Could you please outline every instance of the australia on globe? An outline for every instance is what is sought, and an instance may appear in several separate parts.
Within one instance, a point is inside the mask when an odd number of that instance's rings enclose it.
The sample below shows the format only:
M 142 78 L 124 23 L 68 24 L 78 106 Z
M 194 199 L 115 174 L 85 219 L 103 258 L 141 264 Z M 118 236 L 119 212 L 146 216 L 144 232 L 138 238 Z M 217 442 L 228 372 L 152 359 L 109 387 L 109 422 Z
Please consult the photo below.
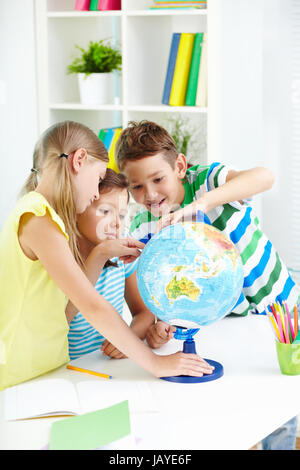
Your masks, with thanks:
M 236 304 L 241 294 L 243 283 L 243 270 L 241 258 L 234 244 L 218 229 L 208 224 L 196 222 L 184 222 L 166 227 L 151 238 L 140 256 L 137 271 L 137 277 L 138 289 L 145 304 L 158 318 L 168 323 L 188 328 L 210 324 L 222 318 L 230 312 Z

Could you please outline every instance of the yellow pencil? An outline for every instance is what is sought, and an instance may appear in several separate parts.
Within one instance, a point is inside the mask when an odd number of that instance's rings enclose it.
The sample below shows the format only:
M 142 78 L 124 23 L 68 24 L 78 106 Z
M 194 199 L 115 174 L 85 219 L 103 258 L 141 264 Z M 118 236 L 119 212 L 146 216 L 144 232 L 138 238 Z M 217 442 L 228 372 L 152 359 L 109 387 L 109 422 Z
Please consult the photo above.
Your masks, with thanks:
M 280 340 L 280 334 L 277 326 L 271 314 L 269 313 L 267 313 L 268 317 L 270 320 L 273 326 L 275 333 L 276 337 L 277 335 L 279 342 Z
M 111 379 L 112 377 L 112 376 L 105 374 L 101 374 L 103 373 L 93 371 L 86 369 L 81 368 L 70 365 L 67 365 L 66 368 L 72 370 L 80 372 L 86 373 L 97 376 L 107 379 Z
M 283 315 L 279 302 L 277 303 L 279 304 L 275 303 L 274 304 L 274 305 L 279 314 L 281 319 L 282 327 L 284 335 L 285 339 L 286 338 L 286 334 L 284 318 Z

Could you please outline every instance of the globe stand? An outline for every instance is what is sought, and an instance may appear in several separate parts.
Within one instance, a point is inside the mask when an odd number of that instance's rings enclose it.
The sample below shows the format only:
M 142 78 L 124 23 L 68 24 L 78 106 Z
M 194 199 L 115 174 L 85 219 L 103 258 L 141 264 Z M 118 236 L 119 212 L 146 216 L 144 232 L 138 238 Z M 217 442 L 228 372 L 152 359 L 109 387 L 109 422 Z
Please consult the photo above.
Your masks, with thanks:
M 223 366 L 218 362 L 209 359 L 205 359 L 205 361 L 214 367 L 214 371 L 210 374 L 205 374 L 201 377 L 189 376 L 185 375 L 175 376 L 161 377 L 161 379 L 172 382 L 187 383 L 196 383 L 212 381 L 217 379 L 223 376 Z M 183 353 L 189 353 L 196 354 L 196 346 L 193 337 L 199 330 L 199 328 L 193 329 L 189 329 L 182 327 L 176 326 L 176 330 L 174 334 L 174 338 L 177 339 L 184 340 L 183 347 Z

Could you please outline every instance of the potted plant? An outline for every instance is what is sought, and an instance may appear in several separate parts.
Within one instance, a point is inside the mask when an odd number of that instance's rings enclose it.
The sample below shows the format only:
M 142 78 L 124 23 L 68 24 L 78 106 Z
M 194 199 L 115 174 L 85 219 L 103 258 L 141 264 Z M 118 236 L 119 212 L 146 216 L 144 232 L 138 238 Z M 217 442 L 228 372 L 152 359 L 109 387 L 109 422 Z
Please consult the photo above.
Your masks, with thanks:
M 121 71 L 122 57 L 120 50 L 104 40 L 100 40 L 97 42 L 90 41 L 86 50 L 78 45 L 75 46 L 81 53 L 80 57 L 77 57 L 67 68 L 69 74 L 74 73 L 78 74 L 78 79 L 81 104 L 101 104 L 110 103 L 112 96 L 113 70 Z

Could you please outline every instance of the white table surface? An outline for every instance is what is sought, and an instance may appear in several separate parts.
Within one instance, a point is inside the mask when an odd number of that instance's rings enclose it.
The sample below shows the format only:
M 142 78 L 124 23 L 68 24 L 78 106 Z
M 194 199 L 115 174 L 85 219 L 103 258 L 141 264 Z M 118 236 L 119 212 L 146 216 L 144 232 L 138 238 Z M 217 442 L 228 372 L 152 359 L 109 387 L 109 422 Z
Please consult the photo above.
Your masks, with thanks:
M 198 352 L 201 356 L 221 362 L 224 368 L 224 376 L 216 381 L 196 384 L 171 383 L 154 377 L 142 369 L 129 359 L 115 360 L 102 357 L 98 351 L 76 360 L 83 361 L 85 367 L 111 374 L 115 380 L 147 381 L 150 387 L 158 407 L 159 413 L 148 413 L 145 403 L 145 413 L 137 413 L 130 415 L 136 443 L 136 449 L 167 449 L 171 450 L 214 449 L 248 449 L 288 420 L 300 413 L 300 403 L 298 398 L 300 389 L 300 376 L 286 376 L 281 374 L 277 361 L 275 344 L 268 320 L 265 316 L 251 315 L 243 318 L 228 317 L 212 325 L 202 327 L 195 337 Z M 40 449 L 49 443 L 50 427 L 55 418 L 48 418 L 14 422 L 8 422 L 3 420 L 3 391 L 0 395 L 0 449 Z M 44 380 L 50 378 L 66 378 L 75 383 L 88 380 L 105 380 L 90 375 L 68 370 L 63 367 L 34 380 Z M 164 354 L 182 349 L 182 341 L 172 340 L 157 352 Z

